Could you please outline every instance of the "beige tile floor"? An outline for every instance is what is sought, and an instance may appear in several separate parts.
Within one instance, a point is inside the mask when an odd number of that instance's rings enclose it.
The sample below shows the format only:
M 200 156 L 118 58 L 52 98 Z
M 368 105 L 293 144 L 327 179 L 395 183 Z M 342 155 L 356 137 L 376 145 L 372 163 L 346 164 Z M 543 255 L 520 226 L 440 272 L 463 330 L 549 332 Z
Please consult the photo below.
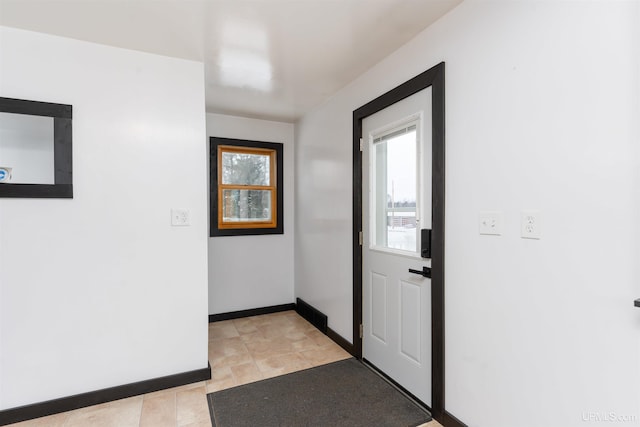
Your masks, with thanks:
M 293 311 L 284 312 L 218 322 L 209 324 L 209 359 L 212 369 L 212 380 L 205 381 L 80 409 L 11 425 L 15 427 L 93 427 L 212 427 L 205 394 L 227 388 L 349 358 L 349 354 Z M 437 422 L 433 421 L 419 427 L 442 427 Z

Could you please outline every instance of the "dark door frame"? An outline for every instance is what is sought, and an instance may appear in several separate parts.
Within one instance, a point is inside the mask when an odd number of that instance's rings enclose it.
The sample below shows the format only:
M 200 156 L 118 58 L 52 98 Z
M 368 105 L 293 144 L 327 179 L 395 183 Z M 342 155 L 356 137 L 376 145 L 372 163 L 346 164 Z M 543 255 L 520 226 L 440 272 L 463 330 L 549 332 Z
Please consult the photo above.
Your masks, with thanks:
M 362 338 L 360 334 L 362 322 L 362 249 L 360 237 L 362 230 L 362 158 L 360 148 L 360 141 L 362 137 L 362 120 L 367 117 L 428 87 L 432 87 L 432 248 L 432 257 L 431 261 L 432 273 L 431 283 L 432 343 L 432 415 L 438 422 L 443 422 L 445 416 L 444 401 L 445 384 L 444 367 L 444 282 L 445 168 L 445 62 L 437 65 L 353 111 L 353 338 L 354 355 L 362 360 Z

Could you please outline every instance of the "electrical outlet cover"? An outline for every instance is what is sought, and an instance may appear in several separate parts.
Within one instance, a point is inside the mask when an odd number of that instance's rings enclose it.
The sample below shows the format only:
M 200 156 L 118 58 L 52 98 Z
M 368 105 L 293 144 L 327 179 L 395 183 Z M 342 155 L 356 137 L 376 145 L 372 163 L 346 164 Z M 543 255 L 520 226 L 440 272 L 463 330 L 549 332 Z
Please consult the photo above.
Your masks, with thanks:
M 540 211 L 521 211 L 521 237 L 528 239 L 540 239 L 541 237 L 542 217 Z

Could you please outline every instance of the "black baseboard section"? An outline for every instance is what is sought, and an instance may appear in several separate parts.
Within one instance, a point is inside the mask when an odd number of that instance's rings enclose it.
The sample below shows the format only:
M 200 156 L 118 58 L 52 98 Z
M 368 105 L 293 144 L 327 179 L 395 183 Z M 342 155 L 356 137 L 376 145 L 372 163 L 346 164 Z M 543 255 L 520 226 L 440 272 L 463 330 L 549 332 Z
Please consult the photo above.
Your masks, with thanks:
M 335 342 L 346 351 L 350 354 L 355 357 L 354 348 L 353 344 L 349 342 L 344 338 L 333 330 L 331 328 L 327 327 L 326 335 Z
M 90 406 L 126 398 L 156 391 L 211 379 L 211 365 L 206 368 L 196 370 L 123 385 L 76 395 L 0 411 L 0 426 L 6 425 Z
M 318 310 L 299 298 L 296 298 L 296 312 L 302 317 L 308 321 L 322 332 L 325 334 L 327 334 L 328 321 L 327 316 Z
M 296 312 L 302 317 L 308 321 L 351 355 L 355 356 L 353 344 L 349 342 L 335 331 L 328 327 L 328 317 L 314 307 L 297 297 L 296 302 Z
M 442 421 L 440 422 L 442 423 L 444 427 L 468 427 L 467 425 L 445 410 L 444 413 L 444 417 Z
M 228 320 L 253 316 L 267 314 L 275 313 L 284 311 L 295 310 L 297 305 L 293 303 L 288 303 L 290 304 L 285 304 L 265 307 L 231 312 L 224 313 L 218 314 L 209 314 L 209 323 L 220 321 Z

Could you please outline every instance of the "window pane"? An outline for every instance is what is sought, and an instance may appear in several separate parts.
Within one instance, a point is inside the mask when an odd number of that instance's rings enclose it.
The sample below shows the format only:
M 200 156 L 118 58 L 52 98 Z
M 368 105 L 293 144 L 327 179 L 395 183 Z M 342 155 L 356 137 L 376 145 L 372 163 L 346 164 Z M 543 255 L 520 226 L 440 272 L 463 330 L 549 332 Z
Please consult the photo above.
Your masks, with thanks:
M 270 155 L 252 154 L 228 152 L 222 152 L 222 184 L 245 185 L 270 185 Z
M 371 223 L 376 224 L 375 245 L 395 249 L 417 252 L 417 232 L 416 215 L 417 193 L 417 171 L 416 130 L 411 130 L 401 135 L 383 139 L 375 143 L 374 182 L 376 194 L 375 220 Z
M 272 220 L 271 197 L 271 191 L 263 190 L 243 190 L 233 189 L 231 190 L 223 190 L 223 205 L 222 209 L 224 222 L 260 222 Z

